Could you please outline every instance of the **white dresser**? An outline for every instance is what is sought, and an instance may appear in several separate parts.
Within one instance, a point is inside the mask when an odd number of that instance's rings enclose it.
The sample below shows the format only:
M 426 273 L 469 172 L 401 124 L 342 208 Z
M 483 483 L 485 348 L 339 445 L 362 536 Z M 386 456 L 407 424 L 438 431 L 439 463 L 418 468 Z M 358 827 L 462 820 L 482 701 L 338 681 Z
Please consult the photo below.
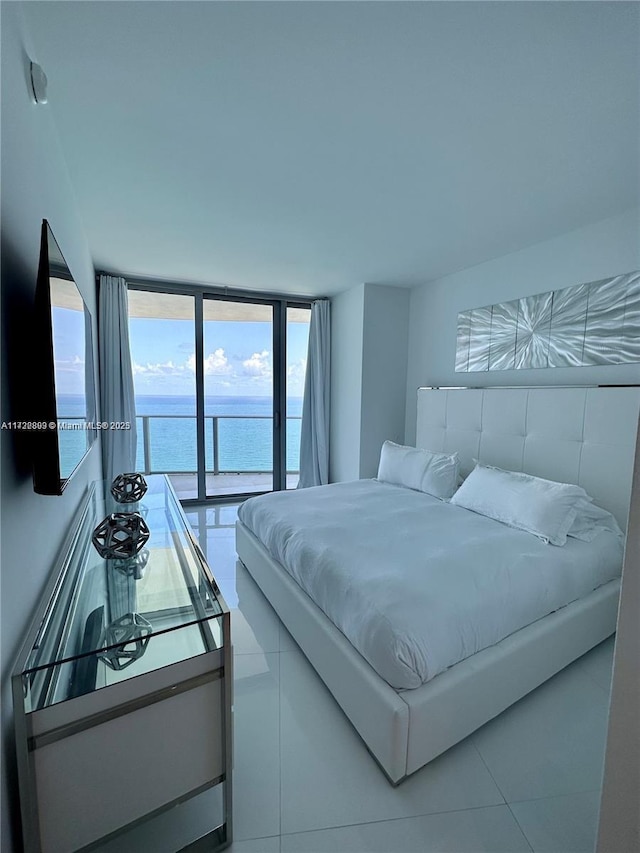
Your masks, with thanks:
M 101 482 L 92 486 L 72 528 L 12 675 L 23 831 L 26 853 L 66 853 L 93 850 L 127 853 L 220 850 L 231 842 L 232 657 L 229 612 L 167 478 L 150 475 L 147 494 L 136 504 L 116 504 Z M 151 534 L 140 557 L 117 561 L 102 559 L 90 539 L 95 526 L 109 513 L 139 511 Z

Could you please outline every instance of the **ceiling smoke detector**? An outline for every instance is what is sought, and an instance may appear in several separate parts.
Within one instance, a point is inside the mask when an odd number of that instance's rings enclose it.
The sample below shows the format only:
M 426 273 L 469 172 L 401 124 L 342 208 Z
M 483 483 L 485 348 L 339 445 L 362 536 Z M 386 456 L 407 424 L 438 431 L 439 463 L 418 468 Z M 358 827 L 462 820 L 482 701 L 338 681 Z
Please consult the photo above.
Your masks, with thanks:
M 30 62 L 30 73 L 33 99 L 35 103 L 42 104 L 47 104 L 47 77 L 42 68 L 38 63 Z

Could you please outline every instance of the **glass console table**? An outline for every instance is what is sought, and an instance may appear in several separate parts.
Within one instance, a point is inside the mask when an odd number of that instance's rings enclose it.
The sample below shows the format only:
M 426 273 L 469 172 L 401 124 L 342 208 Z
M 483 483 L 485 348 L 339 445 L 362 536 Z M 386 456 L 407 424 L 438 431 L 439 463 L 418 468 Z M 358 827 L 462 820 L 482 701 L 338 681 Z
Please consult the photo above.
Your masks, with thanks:
M 145 850 L 219 850 L 231 842 L 232 661 L 229 612 L 167 478 L 150 475 L 147 494 L 136 504 L 116 504 L 103 483 L 93 484 L 66 541 L 14 672 L 13 689 L 24 843 L 26 852 L 60 853 L 94 850 L 141 853 Z M 151 536 L 139 556 L 127 560 L 104 560 L 91 543 L 92 531 L 108 513 L 138 511 L 148 524 Z M 193 810 L 199 798 L 205 803 L 199 812 Z

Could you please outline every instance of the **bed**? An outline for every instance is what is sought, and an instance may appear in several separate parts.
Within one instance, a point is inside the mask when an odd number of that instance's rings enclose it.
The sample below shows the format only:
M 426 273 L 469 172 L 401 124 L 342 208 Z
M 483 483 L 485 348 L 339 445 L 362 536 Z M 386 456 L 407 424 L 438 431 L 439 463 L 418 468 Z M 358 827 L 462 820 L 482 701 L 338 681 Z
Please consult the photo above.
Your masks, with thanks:
M 572 541 L 562 548 L 546 545 L 530 535 L 478 516 L 464 522 L 455 512 L 476 515 L 415 492 L 373 480 L 307 490 L 308 494 L 276 494 L 249 503 L 237 527 L 237 553 L 393 783 L 397 784 L 615 631 L 621 555 L 601 537 L 590 544 Z M 436 451 L 458 451 L 465 476 L 477 461 L 580 485 L 624 527 L 630 496 L 633 457 L 640 404 L 640 388 L 478 389 L 419 389 L 416 445 Z M 446 556 L 447 574 L 457 576 L 453 597 L 475 614 L 487 608 L 481 623 L 470 626 L 463 611 L 457 625 L 446 588 L 436 575 L 430 579 L 434 602 L 420 598 L 412 584 L 430 562 L 421 554 L 422 542 L 413 539 L 411 517 L 431 519 L 430 540 L 441 553 L 454 538 L 446 524 L 466 532 Z M 522 614 L 507 593 L 545 571 L 545 610 L 533 594 Z M 337 545 L 342 560 L 361 570 L 370 583 L 368 592 L 341 575 L 331 549 Z M 492 569 L 490 588 L 506 592 L 500 597 L 481 595 L 490 560 L 482 558 L 482 549 L 505 556 Z M 397 621 L 399 611 L 415 633 L 430 605 L 427 627 L 415 645 L 406 644 L 406 625 Z M 293 526 L 315 528 L 314 547 L 296 535 Z M 464 567 L 464 552 L 470 548 L 477 557 L 472 568 Z M 400 595 L 408 589 L 411 606 L 399 608 Z M 521 553 L 526 552 L 528 569 L 516 571 Z M 399 530 L 403 546 L 392 543 L 392 530 Z M 397 554 L 397 578 L 387 569 Z M 384 506 L 390 507 L 388 522 L 370 520 L 384 518 Z M 346 536 L 344 518 L 355 519 Z M 347 603 L 340 613 L 335 602 Z M 377 618 L 365 619 L 368 610 Z

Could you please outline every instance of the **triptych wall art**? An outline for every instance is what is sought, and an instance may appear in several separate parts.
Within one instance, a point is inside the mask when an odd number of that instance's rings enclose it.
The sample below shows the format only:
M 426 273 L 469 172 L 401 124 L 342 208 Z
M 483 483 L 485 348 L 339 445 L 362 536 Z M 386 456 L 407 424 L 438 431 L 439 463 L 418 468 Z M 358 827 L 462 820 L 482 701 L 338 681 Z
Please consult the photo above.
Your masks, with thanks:
M 489 306 L 467 310 L 458 314 L 455 372 L 587 366 L 640 362 L 640 270 L 616 277 L 539 294 Z

